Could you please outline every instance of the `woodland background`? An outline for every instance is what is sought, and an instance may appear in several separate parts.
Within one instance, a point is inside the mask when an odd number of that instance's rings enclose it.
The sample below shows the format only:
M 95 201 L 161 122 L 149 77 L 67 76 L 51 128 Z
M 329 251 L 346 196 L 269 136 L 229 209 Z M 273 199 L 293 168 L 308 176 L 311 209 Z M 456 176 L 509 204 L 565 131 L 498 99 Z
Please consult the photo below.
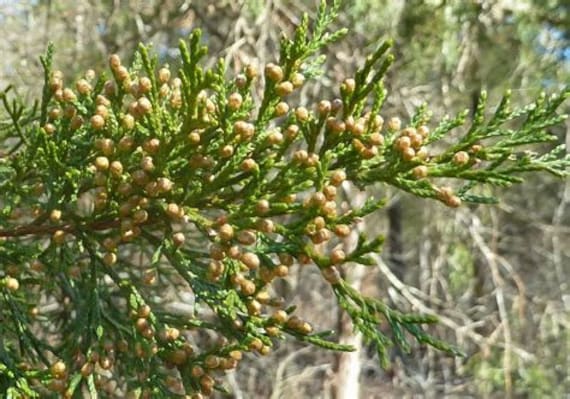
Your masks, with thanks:
M 502 200 L 498 206 L 449 210 L 438 203 L 420 200 L 384 187 L 371 189 L 368 193 L 344 192 L 346 201 L 357 202 L 369 194 L 387 197 L 387 208 L 366 220 L 363 229 L 387 234 L 385 250 L 378 258 L 378 268 L 350 268 L 350 281 L 369 294 L 386 298 L 398 307 L 441 315 L 441 322 L 433 332 L 465 350 L 467 358 L 451 358 L 430 348 L 414 347 L 411 354 L 392 352 L 392 368 L 383 371 L 365 343 L 350 337 L 351 326 L 337 309 L 332 295 L 316 271 L 300 269 L 279 288 L 285 296 L 299 305 L 300 313 L 320 328 L 337 329 L 342 339 L 363 348 L 359 352 L 341 355 L 291 343 L 281 346 L 269 357 L 251 358 L 228 378 L 234 398 L 312 398 L 489 397 L 566 397 L 570 392 L 570 180 L 564 182 L 543 174 L 530 176 L 525 184 L 498 193 Z M 334 97 L 335 83 L 352 73 L 380 40 L 391 36 L 395 41 L 396 62 L 385 81 L 391 94 L 382 114 L 408 119 L 416 106 L 427 100 L 435 119 L 474 106 L 482 89 L 489 91 L 490 104 L 497 103 L 505 89 L 511 88 L 514 102 L 527 103 L 541 91 L 554 92 L 570 81 L 570 1 L 566 0 L 392 0 L 347 0 L 335 28 L 349 27 L 349 36 L 327 50 L 327 74 L 302 90 L 306 101 Z M 50 40 L 56 43 L 55 64 L 68 76 L 78 77 L 88 69 L 102 70 L 109 53 L 117 52 L 127 61 L 140 41 L 153 43 L 163 62 L 172 64 L 179 40 L 195 28 L 202 28 L 212 58 L 225 57 L 231 69 L 240 70 L 246 63 L 268 63 L 277 59 L 279 34 L 293 30 L 303 12 L 315 13 L 316 1 L 260 0 L 211 1 L 61 0 L 0 0 L 0 88 L 12 82 L 23 96 L 34 99 L 41 90 L 42 75 L 38 58 Z M 555 131 L 559 141 L 570 146 L 570 120 Z M 570 112 L 568 101 L 564 111 Z

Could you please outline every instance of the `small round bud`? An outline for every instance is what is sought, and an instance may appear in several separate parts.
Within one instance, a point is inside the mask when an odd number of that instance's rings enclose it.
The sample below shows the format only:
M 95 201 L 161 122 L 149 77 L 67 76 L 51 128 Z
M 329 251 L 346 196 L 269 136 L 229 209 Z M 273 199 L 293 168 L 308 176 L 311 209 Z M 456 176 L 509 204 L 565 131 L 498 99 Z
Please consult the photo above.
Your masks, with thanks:
M 54 125 L 50 123 L 46 123 L 43 128 L 43 131 L 48 135 L 52 135 L 55 133 L 56 129 Z
M 307 322 L 303 322 L 300 326 L 299 325 L 298 332 L 305 335 L 309 334 L 313 331 L 313 327 Z
M 234 123 L 234 134 L 236 134 L 242 141 L 246 141 L 251 139 L 253 136 L 255 132 L 255 128 L 253 124 L 243 121 L 238 121 Z
M 403 152 L 411 147 L 411 142 L 410 138 L 406 136 L 402 136 L 402 137 L 397 138 L 394 143 L 394 146 L 398 151 Z
M 353 134 L 353 135 L 358 137 L 362 135 L 363 135 L 366 130 L 366 127 L 365 122 L 361 121 L 358 121 L 354 123 L 351 129 L 348 130 Z
M 98 115 L 95 115 L 91 117 L 90 121 L 91 125 L 95 130 L 99 130 L 103 128 L 105 125 L 105 120 L 102 116 Z
M 274 270 L 273 268 L 273 273 L 275 276 L 276 277 L 281 277 L 279 278 L 287 277 L 289 274 L 289 267 L 284 265 L 277 265 Z
M 325 196 L 322 192 L 315 192 L 311 197 L 310 203 L 314 206 L 318 206 L 317 207 L 324 205 L 327 200 Z
M 65 364 L 61 361 L 57 361 L 56 363 L 52 364 L 50 368 L 50 372 L 53 377 L 57 379 L 63 379 L 65 376 L 67 368 Z
M 51 74 L 51 77 L 54 79 L 63 79 L 64 76 L 62 71 L 60 70 L 53 70 Z
M 164 67 L 158 71 L 158 79 L 160 83 L 166 83 L 170 80 L 171 74 L 169 69 Z
M 321 207 L 321 211 L 326 217 L 330 218 L 334 218 L 337 216 L 336 203 L 335 201 L 328 201 Z
M 185 235 L 181 232 L 177 232 L 172 235 L 172 240 L 175 246 L 178 247 L 184 244 L 185 240 Z
M 57 209 L 53 209 L 50 213 L 50 220 L 54 223 L 56 223 L 60 221 L 62 214 L 61 210 Z
M 344 132 L 346 127 L 345 123 L 341 120 L 339 120 L 334 117 L 329 117 L 328 119 L 327 117 L 326 125 L 329 130 L 332 134 L 340 134 Z
M 114 265 L 117 261 L 117 255 L 113 252 L 107 252 L 103 257 L 103 262 L 106 266 L 110 266 Z
M 362 142 L 361 140 L 357 139 L 353 139 L 352 142 L 354 148 L 358 153 L 362 153 L 366 148 L 366 147 Z
M 265 330 L 268 336 L 274 337 L 279 336 L 280 332 L 280 330 L 278 327 L 274 326 L 267 326 L 266 325 Z
M 422 147 L 416 151 L 416 156 L 419 160 L 423 160 L 422 161 L 427 159 L 429 154 L 427 149 L 424 147 Z
M 112 163 L 111 161 L 110 167 L 109 169 L 111 174 L 116 177 L 120 177 L 122 175 L 123 171 L 123 166 L 121 162 L 119 161 L 113 161 Z
M 275 229 L 275 225 L 273 221 L 269 219 L 260 219 L 257 223 L 257 227 L 259 231 L 267 233 L 273 233 Z
M 452 161 L 455 165 L 462 166 L 468 164 L 470 159 L 468 153 L 465 151 L 460 151 L 456 153 L 455 153 L 453 157 Z
M 238 242 L 244 245 L 251 245 L 255 243 L 256 241 L 256 235 L 254 231 L 252 230 L 243 230 L 238 233 L 237 238 Z
M 231 110 L 235 111 L 239 109 L 243 103 L 243 99 L 240 93 L 234 92 L 228 98 L 228 106 Z
M 247 172 L 251 172 L 255 170 L 258 166 L 255 160 L 251 158 L 247 158 L 241 163 L 240 167 L 242 171 Z
M 89 362 L 87 362 L 81 367 L 80 372 L 83 377 L 89 377 L 93 372 L 94 371 L 94 367 L 93 363 Z
M 428 137 L 429 133 L 429 128 L 427 127 L 428 126 L 422 125 L 418 127 L 417 132 L 424 139 Z
M 63 91 L 60 87 L 60 89 L 54 90 L 54 98 L 58 101 L 63 101 Z
M 406 149 L 402 151 L 402 158 L 407 161 L 410 161 L 415 157 L 416 153 L 414 149 L 410 147 L 411 148 L 406 148 Z
M 56 230 L 52 236 L 52 241 L 55 243 L 53 244 L 59 245 L 63 244 L 65 241 L 66 233 L 62 230 Z
M 317 110 L 321 117 L 322 116 L 326 116 L 331 110 L 331 106 L 332 108 L 331 102 L 327 100 L 321 100 L 317 105 Z
M 259 268 L 260 264 L 260 262 L 259 258 L 256 254 L 249 252 L 247 252 L 242 254 L 240 259 L 242 263 L 246 265 L 248 269 L 252 270 L 255 269 Z
M 331 103 L 331 111 L 332 113 L 336 113 L 340 111 L 342 109 L 343 105 L 343 103 L 341 99 L 339 98 L 335 98 Z
M 340 224 L 336 226 L 335 227 L 334 231 L 337 236 L 343 238 L 349 236 L 351 231 L 349 226 L 348 226 L 344 224 Z
M 271 317 L 271 319 L 274 323 L 279 324 L 284 324 L 287 320 L 289 316 L 288 315 L 284 310 L 276 310 Z
M 311 241 L 315 244 L 321 244 L 331 239 L 331 234 L 329 230 L 325 228 L 326 229 L 321 229 L 316 232 L 312 237 L 311 235 Z
M 134 145 L 134 138 L 130 136 L 124 136 L 119 140 L 118 147 L 119 150 L 125 152 L 130 151 Z
M 336 284 L 340 283 L 342 280 L 340 274 L 338 270 L 335 266 L 333 266 L 322 269 L 321 272 L 326 281 L 333 285 Z
M 104 156 L 101 156 L 96 158 L 94 164 L 97 170 L 104 171 L 108 169 L 109 167 L 109 162 L 108 158 Z
M 371 125 L 372 129 L 378 131 L 382 129 L 384 123 L 384 119 L 379 115 L 375 115 L 371 123 Z
M 143 77 L 139 78 L 138 85 L 138 92 L 142 94 L 145 94 L 149 92 L 152 88 L 152 84 L 151 80 L 147 77 Z
M 150 181 L 145 185 L 144 190 L 147 195 L 151 197 L 157 197 L 159 193 L 160 190 L 158 186 L 158 183 L 154 181 Z
M 246 304 L 246 306 L 250 315 L 258 315 L 261 313 L 262 307 L 262 306 L 257 300 L 253 299 Z
M 280 117 L 286 115 L 289 111 L 289 105 L 285 102 L 279 102 L 276 106 L 274 112 L 276 117 Z
M 18 290 L 20 286 L 19 282 L 17 279 L 10 276 L 6 276 L 8 277 L 5 277 L 3 282 L 5 287 L 9 290 L 9 291 L 14 292 Z
M 286 81 L 279 83 L 276 88 L 276 90 L 277 94 L 281 97 L 283 97 L 287 96 L 293 92 L 294 88 L 293 84 L 289 81 Z
M 337 170 L 333 171 L 330 177 L 330 181 L 332 185 L 338 187 L 345 179 L 346 181 L 346 173 L 342 170 Z
M 88 95 L 91 92 L 92 88 L 88 81 L 84 79 L 80 79 L 80 80 L 76 82 L 76 89 L 78 93 L 84 96 Z
M 165 98 L 169 96 L 171 92 L 170 87 L 167 85 L 169 84 L 164 84 L 160 87 L 159 92 L 159 97 L 161 98 Z
M 471 146 L 470 151 L 475 154 L 481 151 L 483 147 L 481 146 L 483 145 L 475 144 Z
M 336 265 L 336 264 L 340 264 L 344 262 L 346 258 L 346 256 L 345 252 L 341 249 L 336 249 L 331 252 L 330 258 L 332 263 Z
M 116 70 L 120 65 L 121 67 L 121 61 L 119 55 L 116 54 L 112 54 L 109 58 L 109 65 L 111 69 Z
M 95 78 L 95 71 L 92 69 L 87 69 L 89 70 L 85 71 L 85 79 L 90 80 L 96 79 Z
M 270 80 L 276 83 L 280 82 L 283 78 L 284 74 L 282 68 L 276 64 L 270 63 L 266 65 L 265 70 L 265 76 Z M 246 69 L 246 73 L 247 75 L 247 71 Z
M 149 114 L 152 110 L 152 105 L 150 101 L 145 97 L 141 97 L 137 102 L 137 111 L 142 115 Z
M 401 120 L 397 117 L 393 117 L 389 119 L 387 125 L 388 130 L 392 131 L 396 131 L 400 130 L 401 126 Z
M 131 176 L 136 185 L 142 186 L 144 185 L 148 182 L 149 178 L 145 171 L 141 169 L 137 169 L 131 173 Z
M 158 151 L 160 147 L 160 143 L 159 139 L 155 138 L 153 138 L 143 143 L 143 150 L 150 154 L 154 154 Z
M 347 94 L 351 94 L 354 92 L 356 84 L 355 80 L 351 78 L 348 78 L 344 80 L 341 86 L 341 90 Z
M 443 186 L 438 189 L 438 198 L 444 202 L 455 194 L 452 188 L 451 187 Z
M 157 184 L 159 191 L 163 192 L 168 192 L 172 190 L 174 186 L 174 183 L 169 179 L 165 177 L 161 177 L 157 179 Z
M 83 124 L 83 119 L 82 117 L 77 115 L 78 116 L 75 116 L 71 119 L 70 126 L 72 130 L 76 130 L 80 128 Z
M 250 64 L 248 65 L 247 65 L 245 69 L 245 73 L 246 77 L 250 80 L 252 80 L 257 77 L 258 73 L 258 71 L 256 67 Z
M 66 87 L 63 91 L 62 96 L 63 94 L 63 100 L 66 102 L 72 102 L 76 101 L 77 98 L 75 94 L 71 89 L 67 88 Z
M 135 124 L 135 120 L 133 116 L 129 114 L 125 114 L 121 119 L 121 126 L 126 130 L 131 130 L 134 128 Z
M 106 138 L 104 138 L 96 141 L 96 145 L 99 150 L 106 156 L 109 156 L 113 154 L 114 150 L 114 144 L 113 140 Z
M 412 169 L 412 174 L 415 179 L 421 179 L 427 177 L 428 173 L 428 168 L 424 165 L 419 165 Z
M 267 137 L 267 141 L 269 145 L 279 145 L 283 143 L 284 137 L 283 139 L 283 134 L 277 130 L 273 130 Z
M 221 225 L 219 229 L 219 235 L 220 239 L 224 241 L 228 241 L 232 239 L 234 235 L 234 230 L 232 226 L 226 223 L 226 224 Z
M 300 130 L 298 125 L 292 124 L 294 125 L 289 125 L 285 130 L 285 135 L 288 140 L 293 140 L 297 137 L 299 130 Z
M 337 194 L 337 190 L 335 186 L 330 185 L 326 185 L 323 189 L 323 193 L 325 196 L 327 200 L 331 201 L 335 199 Z
M 308 155 L 307 151 L 303 150 L 299 150 L 294 152 L 292 157 L 293 161 L 300 164 L 304 164 L 307 161 Z
M 376 132 L 374 133 L 372 133 L 369 138 L 369 142 L 373 145 L 378 146 L 380 146 L 384 144 L 384 138 L 380 133 Z
M 56 120 L 60 118 L 62 113 L 61 108 L 57 107 L 56 107 L 49 109 L 48 115 L 51 121 L 52 120 Z
M 453 195 L 446 199 L 445 204 L 450 207 L 455 208 L 459 207 L 460 206 L 462 202 L 461 199 L 457 196 Z
M 146 172 L 150 172 L 154 170 L 155 168 L 155 166 L 153 162 L 153 158 L 149 156 L 144 156 L 146 157 L 143 157 L 140 163 L 140 167 Z
M 304 83 L 305 81 L 305 77 L 302 73 L 296 72 L 298 73 L 294 73 L 291 79 L 291 83 L 292 83 L 294 88 L 296 89 L 301 87 Z
M 261 215 L 265 214 L 270 210 L 270 206 L 269 201 L 265 199 L 262 199 L 258 201 L 256 205 L 256 210 L 257 214 Z
M 179 207 L 180 206 L 175 203 L 169 203 L 166 208 L 166 214 L 171 218 L 175 220 L 180 219 L 183 215 L 184 214 L 183 209 Z
M 247 85 L 247 77 L 243 74 L 238 74 L 235 79 L 235 85 L 240 89 L 244 89 Z
M 122 82 L 126 82 L 129 78 L 130 76 L 127 68 L 123 66 L 119 66 L 115 71 L 115 77 L 116 75 L 118 81 Z
M 304 122 L 308 120 L 309 118 L 309 111 L 304 107 L 297 107 L 295 111 L 295 115 L 298 121 L 299 120 L 300 122 Z
M 234 152 L 234 148 L 232 145 L 228 144 L 219 149 L 219 153 L 222 158 L 228 158 L 232 156 Z
M 106 96 L 111 97 L 115 95 L 117 90 L 116 85 L 114 81 L 109 80 L 104 83 L 103 91 L 105 95 Z
M 316 229 L 318 230 L 322 229 L 326 226 L 326 222 L 324 218 L 321 216 L 317 216 L 313 221 L 313 223 Z
M 239 283 L 240 289 L 243 294 L 247 296 L 251 296 L 255 293 L 256 289 L 255 283 L 253 281 L 244 279 L 244 280 Z
M 188 134 L 188 140 L 191 144 L 195 145 L 199 144 L 201 140 L 201 136 L 199 131 L 195 130 Z
M 147 211 L 143 209 L 138 209 L 140 210 L 135 211 L 133 215 L 133 222 L 137 224 L 140 224 L 146 222 L 148 219 L 148 213 Z
M 210 369 L 214 369 L 220 366 L 220 358 L 216 356 L 212 355 L 210 355 L 206 357 L 204 363 L 206 367 Z
M 418 133 L 414 132 L 409 135 L 410 140 L 412 148 L 414 148 L 415 150 L 419 149 L 422 146 L 423 142 L 423 137 Z
M 106 106 L 102 105 L 97 105 L 95 110 L 95 114 L 98 115 L 102 116 L 105 119 L 107 119 L 109 112 L 108 108 Z

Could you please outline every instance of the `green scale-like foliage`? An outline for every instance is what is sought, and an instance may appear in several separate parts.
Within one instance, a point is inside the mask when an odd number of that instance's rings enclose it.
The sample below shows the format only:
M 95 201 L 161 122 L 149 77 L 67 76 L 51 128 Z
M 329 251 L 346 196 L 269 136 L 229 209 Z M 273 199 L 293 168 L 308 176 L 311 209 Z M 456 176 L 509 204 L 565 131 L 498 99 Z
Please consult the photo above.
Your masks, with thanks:
M 547 131 L 566 117 L 555 112 L 570 91 L 549 97 L 542 96 L 525 108 L 510 109 L 508 93 L 489 116 L 484 93 L 470 123 L 466 112 L 440 122 L 432 123 L 427 106 L 422 106 L 408 123 L 380 116 L 387 93 L 381 80 L 393 60 L 390 41 L 381 44 L 352 78 L 345 79 L 339 87 L 339 97 L 307 108 L 295 103 L 295 91 L 318 75 L 323 59 L 317 51 L 345 35 L 346 31 L 327 32 L 340 6 L 322 3 L 314 24 L 305 16 L 291 39 L 282 38 L 280 59 L 264 67 L 264 80 L 252 65 L 229 80 L 223 60 L 210 69 L 200 66 L 207 52 L 197 31 L 180 44 L 180 68 L 177 74 L 159 65 L 149 48 L 141 45 L 132 67 L 122 66 L 117 56 L 110 57 L 110 75 L 89 73 L 71 89 L 64 86 L 62 75 L 52 68 L 53 46 L 41 60 L 46 73 L 42 101 L 29 107 L 7 88 L 0 96 L 7 117 L 0 124 L 0 390 L 8 397 L 37 397 L 60 393 L 76 398 L 86 392 L 103 394 L 101 380 L 114 380 L 119 392 L 156 397 L 204 395 L 223 389 L 219 371 L 236 368 L 244 351 L 268 354 L 276 341 L 290 337 L 331 350 L 350 351 L 354 348 L 334 342 L 334 332 L 318 332 L 270 289 L 273 282 L 298 265 L 319 268 L 341 307 L 350 315 L 355 329 L 375 345 L 382 365 L 388 364 L 387 348 L 394 344 L 409 352 L 410 338 L 457 356 L 460 351 L 430 335 L 424 328 L 438 319 L 430 315 L 408 314 L 391 308 L 379 298 L 366 298 L 342 279 L 342 269 L 360 265 L 374 266 L 372 255 L 381 251 L 382 237 L 359 236 L 351 253 L 338 249 L 361 219 L 383 207 L 384 201 L 369 198 L 361 208 L 345 210 L 336 201 L 337 186 L 359 189 L 382 183 L 455 208 L 463 203 L 491 203 L 497 200 L 480 194 L 482 185 L 505 186 L 521 182 L 521 172 L 545 171 L 564 177 L 570 160 L 562 146 L 547 151 L 541 144 L 557 139 Z M 181 315 L 155 299 L 168 289 L 191 291 L 196 302 L 192 312 Z M 208 331 L 219 340 L 197 345 L 200 331 Z M 252 94 L 258 88 L 262 94 L 259 103 Z M 528 151 L 532 144 L 543 154 Z

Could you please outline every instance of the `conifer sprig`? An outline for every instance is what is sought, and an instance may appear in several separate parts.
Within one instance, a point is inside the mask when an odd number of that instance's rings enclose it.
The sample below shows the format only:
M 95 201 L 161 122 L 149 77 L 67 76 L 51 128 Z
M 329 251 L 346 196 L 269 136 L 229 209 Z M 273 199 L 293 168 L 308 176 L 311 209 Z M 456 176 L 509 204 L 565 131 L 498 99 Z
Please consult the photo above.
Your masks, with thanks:
M 337 98 L 320 100 L 313 106 L 295 103 L 291 95 L 318 75 L 322 60 L 317 51 L 342 37 L 346 30 L 326 31 L 339 12 L 339 0 L 328 6 L 322 0 L 314 25 L 306 15 L 290 39 L 282 37 L 280 59 L 259 71 L 253 64 L 229 78 L 223 61 L 208 69 L 201 64 L 207 53 L 198 30 L 180 44 L 180 68 L 176 73 L 159 63 L 151 48 L 141 44 L 132 66 L 124 66 L 117 54 L 109 57 L 110 74 L 91 72 L 71 83 L 52 66 L 53 45 L 41 59 L 46 75 L 41 105 L 27 106 L 7 88 L 0 97 L 6 115 L 0 126 L 0 336 L 0 389 L 13 397 L 77 396 L 85 389 L 94 396 L 109 389 L 138 397 L 202 397 L 223 390 L 222 372 L 236 368 L 246 352 L 268 355 L 275 343 L 288 337 L 331 350 L 348 351 L 354 348 L 336 343 L 334 332 L 318 332 L 273 290 L 273 283 L 295 267 L 317 267 L 341 306 L 351 316 L 355 329 L 375 345 L 382 365 L 387 365 L 387 347 L 398 344 L 404 351 L 412 350 L 410 338 L 457 356 L 461 352 L 427 333 L 426 326 L 437 321 L 433 316 L 409 314 L 391 308 L 380 299 L 364 297 L 344 280 L 342 270 L 355 264 L 374 265 L 371 255 L 380 251 L 384 238 L 360 235 L 352 252 L 339 249 L 361 220 L 381 208 L 385 201 L 369 198 L 361 208 L 342 209 L 336 192 L 343 187 L 365 188 L 381 183 L 457 208 L 463 202 L 492 203 L 495 198 L 471 193 L 480 184 L 506 186 L 521 182 L 520 172 L 546 171 L 564 178 L 570 161 L 562 145 L 548 151 L 543 145 L 555 140 L 548 130 L 566 118 L 556 112 L 570 91 L 551 97 L 541 96 L 530 106 L 512 109 L 507 94 L 492 115 L 488 115 L 484 92 L 468 128 L 466 111 L 430 127 L 428 106 L 422 106 L 408 123 L 381 114 L 387 93 L 382 80 L 393 59 L 390 40 L 380 45 L 353 77 L 347 77 L 339 87 Z M 170 291 L 191 294 L 193 305 L 181 313 L 170 308 L 160 294 Z M 251 90 L 262 87 L 262 100 L 257 104 Z M 525 152 L 531 143 L 541 154 Z

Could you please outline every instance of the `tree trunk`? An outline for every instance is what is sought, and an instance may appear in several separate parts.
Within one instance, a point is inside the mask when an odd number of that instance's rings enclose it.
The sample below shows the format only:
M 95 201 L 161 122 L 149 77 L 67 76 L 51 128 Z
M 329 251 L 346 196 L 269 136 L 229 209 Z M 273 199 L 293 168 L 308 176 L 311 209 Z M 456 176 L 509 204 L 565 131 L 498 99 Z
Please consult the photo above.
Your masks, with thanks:
M 360 395 L 360 384 L 359 380 L 361 368 L 361 358 L 362 338 L 360 334 L 354 334 L 352 323 L 349 316 L 339 307 L 338 314 L 337 328 L 340 343 L 352 345 L 356 350 L 353 352 L 341 352 L 336 355 L 332 387 L 332 399 L 358 399 Z M 365 267 L 360 265 L 348 265 L 344 279 L 356 289 L 360 290 L 364 276 L 367 272 Z M 347 189 L 345 191 L 345 198 L 351 202 L 351 208 L 360 207 L 364 204 L 365 198 L 365 193 Z M 352 233 L 344 242 L 345 251 L 348 253 L 356 246 L 359 232 L 363 230 L 364 226 L 362 225 L 357 228 L 353 229 Z

